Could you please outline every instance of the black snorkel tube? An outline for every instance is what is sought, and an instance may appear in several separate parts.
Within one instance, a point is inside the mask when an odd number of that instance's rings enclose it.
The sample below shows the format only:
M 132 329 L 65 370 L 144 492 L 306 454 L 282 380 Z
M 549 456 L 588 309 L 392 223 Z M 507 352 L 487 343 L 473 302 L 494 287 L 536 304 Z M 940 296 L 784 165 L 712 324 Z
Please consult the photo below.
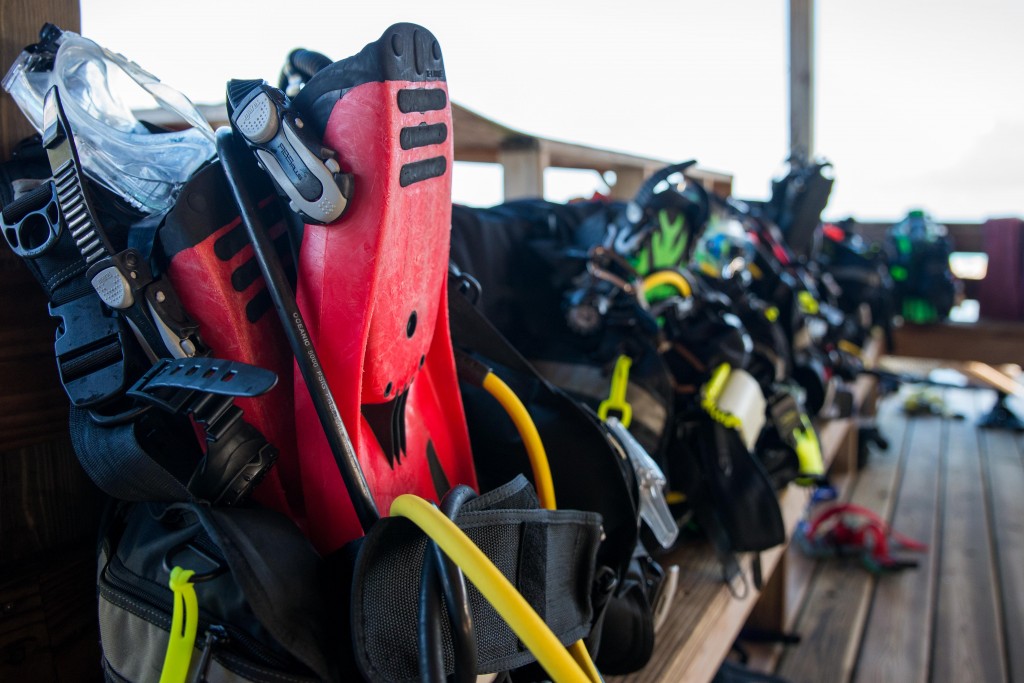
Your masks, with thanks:
M 289 53 L 279 77 L 278 87 L 290 98 L 294 98 L 309 79 L 319 71 L 333 63 L 331 59 L 322 53 L 302 48 L 296 48 Z
M 216 133 L 217 150 L 234 200 L 238 207 L 243 224 L 252 243 L 254 254 L 302 376 L 312 400 L 348 494 L 364 533 L 381 517 L 358 460 L 355 450 L 332 395 L 286 274 L 261 218 L 255 210 L 256 205 L 243 181 L 244 165 L 253 163 L 251 154 L 241 141 L 236 139 L 230 128 L 222 127 Z

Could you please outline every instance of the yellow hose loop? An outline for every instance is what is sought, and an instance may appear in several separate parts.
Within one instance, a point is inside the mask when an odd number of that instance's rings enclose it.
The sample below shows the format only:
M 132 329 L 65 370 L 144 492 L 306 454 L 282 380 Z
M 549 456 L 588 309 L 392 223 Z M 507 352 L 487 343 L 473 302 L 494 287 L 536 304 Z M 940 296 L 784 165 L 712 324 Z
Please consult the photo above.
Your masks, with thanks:
M 547 455 L 535 424 L 520 399 L 505 382 L 492 372 L 485 376 L 482 387 L 499 402 L 512 420 L 523 442 L 530 462 L 539 501 L 543 508 L 553 510 L 557 508 L 554 487 Z
M 568 646 L 568 650 L 571 656 L 583 670 L 591 683 L 604 683 L 603 679 L 592 659 L 583 641 L 579 640 Z
M 543 508 L 551 510 L 557 509 L 554 487 L 547 456 L 537 428 L 529 413 L 518 397 L 504 381 L 492 372 L 485 376 L 483 387 L 501 404 L 512 420 L 524 443 L 534 476 L 539 502 Z M 591 683 L 602 683 L 602 679 L 582 640 L 569 646 L 569 652 L 573 658 L 586 673 Z
M 678 271 L 672 270 L 661 270 L 650 274 L 643 279 L 643 288 L 645 299 L 647 292 L 661 285 L 669 285 L 673 287 L 683 296 L 687 298 L 692 297 L 692 289 L 690 284 Z
M 507 623 L 556 683 L 592 683 L 586 673 L 531 606 L 477 546 L 450 520 L 434 506 L 423 499 L 410 494 L 402 494 L 394 500 L 390 509 L 390 516 L 407 518 L 415 524 L 442 549 L 445 554 L 457 565 Z

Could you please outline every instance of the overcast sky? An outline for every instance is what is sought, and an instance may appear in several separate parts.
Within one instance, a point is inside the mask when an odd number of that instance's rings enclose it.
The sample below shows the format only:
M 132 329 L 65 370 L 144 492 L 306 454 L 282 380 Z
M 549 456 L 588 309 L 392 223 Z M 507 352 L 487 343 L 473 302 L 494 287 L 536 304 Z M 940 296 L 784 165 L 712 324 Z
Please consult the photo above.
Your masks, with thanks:
M 82 34 L 129 57 L 200 104 L 221 101 L 227 79 L 262 77 L 274 82 L 287 51 L 302 45 L 338 59 L 351 55 L 397 20 L 420 23 L 437 35 L 443 51 L 453 100 L 512 127 L 538 135 L 673 160 L 696 158 L 705 167 L 734 174 L 738 196 L 764 197 L 788 153 L 786 0 L 643 1 L 521 0 L 517 3 L 305 0 L 301 2 L 180 0 L 149 17 L 137 7 L 127 14 L 123 0 L 82 0 Z M 1024 215 L 1024 2 L 1019 0 L 823 0 L 818 2 L 816 152 L 834 162 L 837 181 L 827 215 L 890 219 L 921 206 L 943 220 L 980 219 L 993 215 Z M 501 170 L 474 164 L 456 167 L 456 200 L 477 205 L 500 202 Z M 551 198 L 563 199 L 599 186 L 595 174 L 561 172 L 548 177 Z

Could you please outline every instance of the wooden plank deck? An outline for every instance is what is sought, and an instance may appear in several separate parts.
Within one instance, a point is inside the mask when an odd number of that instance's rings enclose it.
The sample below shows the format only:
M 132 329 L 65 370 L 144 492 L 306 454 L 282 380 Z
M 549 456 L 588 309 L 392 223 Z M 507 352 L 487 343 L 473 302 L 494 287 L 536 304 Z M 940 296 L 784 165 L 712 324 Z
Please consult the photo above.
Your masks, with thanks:
M 989 515 L 993 527 L 996 558 L 996 570 L 999 580 L 1004 637 L 1003 643 L 1007 656 L 1007 672 L 1010 681 L 1024 681 L 1024 438 L 1003 432 L 981 431 L 983 477 L 988 487 L 990 504 Z
M 854 560 L 818 562 L 797 625 L 803 640 L 794 656 L 785 656 L 779 668 L 779 674 L 792 680 L 840 681 L 849 679 L 857 657 L 857 644 L 848 637 L 852 625 L 863 624 L 866 619 L 875 578 Z M 897 407 L 893 402 L 888 402 L 880 408 L 879 425 L 891 442 L 889 453 L 874 458 L 871 467 L 862 471 L 854 484 L 844 491 L 850 502 L 870 508 L 887 518 L 894 491 L 898 486 L 907 444 L 903 437 L 904 421 L 899 418 Z M 788 552 L 799 555 L 800 550 L 794 545 Z
M 851 488 L 850 500 L 872 507 L 892 523 L 894 529 L 929 544 L 929 552 L 919 555 L 919 568 L 875 577 L 851 560 L 826 560 L 815 563 L 813 578 L 794 628 L 804 641 L 783 652 L 775 673 L 794 683 L 825 681 L 868 683 L 895 681 L 1024 681 L 1024 435 L 976 428 L 977 419 L 992 406 L 993 391 L 947 390 L 944 395 L 948 407 L 964 419 L 932 417 L 905 418 L 900 410 L 901 396 L 884 400 L 878 419 L 892 445 L 889 454 L 876 454 Z M 1014 399 L 1017 411 L 1024 411 L 1024 402 Z
M 750 584 L 750 558 L 744 558 L 742 563 L 747 582 L 738 597 L 722 582 L 720 565 L 706 544 L 685 545 L 664 560 L 663 565 L 677 564 L 680 568 L 680 581 L 670 616 L 657 634 L 654 657 L 644 669 L 628 676 L 607 678 L 608 680 L 635 683 L 652 683 L 670 681 L 702 682 L 711 680 L 739 633 L 746 619 L 763 593 Z M 819 431 L 822 449 L 836 479 L 846 482 L 856 464 L 855 423 L 848 418 L 826 422 Z M 786 528 L 793 529 L 803 513 L 809 499 L 808 490 L 791 484 L 780 495 L 779 500 Z M 778 546 L 760 554 L 764 577 L 772 577 L 785 557 L 785 547 Z M 765 589 L 773 588 L 770 580 Z

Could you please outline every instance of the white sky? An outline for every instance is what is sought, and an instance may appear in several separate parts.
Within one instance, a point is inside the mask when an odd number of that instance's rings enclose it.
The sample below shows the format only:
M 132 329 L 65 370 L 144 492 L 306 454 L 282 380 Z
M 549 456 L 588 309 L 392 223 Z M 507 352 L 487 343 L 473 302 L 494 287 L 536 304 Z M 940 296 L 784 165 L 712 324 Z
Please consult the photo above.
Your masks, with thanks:
M 287 51 L 298 46 L 319 50 L 337 60 L 354 53 L 398 20 L 420 23 L 436 34 L 444 52 L 450 92 L 455 101 L 512 127 L 538 135 L 673 160 L 697 158 L 703 167 L 734 173 L 736 195 L 764 198 L 788 151 L 786 0 L 703 0 L 608 2 L 574 0 L 520 1 L 516 3 L 306 0 L 302 2 L 180 0 L 149 16 L 137 5 L 126 13 L 124 0 L 82 0 L 82 34 L 129 57 L 200 104 L 221 101 L 227 79 L 262 77 L 274 83 Z M 979 219 L 994 215 L 1024 215 L 1024 2 L 1019 0 L 818 0 L 816 151 L 834 162 L 837 181 L 826 216 L 891 219 L 918 205 L 942 220 Z M 455 200 L 485 206 L 501 200 L 501 167 L 461 163 L 456 167 Z M 596 173 L 557 171 L 548 173 L 549 198 L 561 200 L 600 187 Z

